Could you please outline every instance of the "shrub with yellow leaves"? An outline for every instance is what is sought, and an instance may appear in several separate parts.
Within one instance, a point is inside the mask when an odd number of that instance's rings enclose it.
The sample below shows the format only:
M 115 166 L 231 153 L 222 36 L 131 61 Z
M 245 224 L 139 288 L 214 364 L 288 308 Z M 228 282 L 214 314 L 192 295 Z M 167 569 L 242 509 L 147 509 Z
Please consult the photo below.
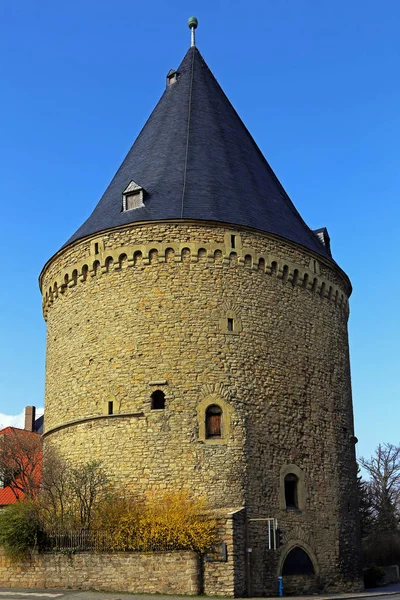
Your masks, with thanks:
M 114 496 L 107 499 L 96 512 L 93 525 L 93 533 L 97 532 L 97 550 L 126 551 L 156 551 L 191 550 L 201 553 L 206 552 L 215 543 L 216 533 L 216 521 L 210 514 L 204 500 L 191 498 L 186 491 L 167 493 L 161 495 L 149 494 L 144 498 L 119 498 Z

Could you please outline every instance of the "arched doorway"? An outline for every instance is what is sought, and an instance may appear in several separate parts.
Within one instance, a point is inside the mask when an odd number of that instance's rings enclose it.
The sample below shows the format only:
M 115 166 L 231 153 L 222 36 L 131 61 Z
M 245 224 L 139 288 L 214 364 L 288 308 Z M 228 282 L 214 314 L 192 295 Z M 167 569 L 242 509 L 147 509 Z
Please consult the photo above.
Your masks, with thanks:
M 285 559 L 282 569 L 282 576 L 295 575 L 315 575 L 315 570 L 313 564 L 309 556 L 305 550 L 298 546 L 296 546 L 290 550 Z
M 283 578 L 284 594 L 295 594 L 300 595 L 314 593 L 317 591 L 317 576 L 315 564 L 315 558 L 312 552 L 309 553 L 305 548 L 299 545 L 295 544 L 288 551 L 281 564 L 281 574 Z

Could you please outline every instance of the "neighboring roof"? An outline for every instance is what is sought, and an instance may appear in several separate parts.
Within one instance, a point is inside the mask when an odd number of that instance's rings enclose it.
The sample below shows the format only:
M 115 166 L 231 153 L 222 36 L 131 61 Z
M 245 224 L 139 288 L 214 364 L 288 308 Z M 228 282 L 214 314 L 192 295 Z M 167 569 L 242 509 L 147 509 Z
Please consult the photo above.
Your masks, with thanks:
M 34 432 L 36 433 L 43 434 L 44 430 L 44 415 L 42 415 L 35 419 L 34 426 Z
M 17 499 L 10 486 L 8 486 L 4 488 L 0 488 L 0 506 L 4 506 L 9 504 L 16 503 Z M 24 496 L 21 491 L 20 493 L 19 491 L 19 499 L 22 500 Z
M 17 500 L 10 486 L 6 486 L 8 487 L 0 488 L 0 506 L 4 506 L 11 503 L 15 503 Z M 12 432 L 15 428 L 9 426 L 0 430 L 0 435 L 6 435 Z
M 11 433 L 12 431 L 16 429 L 20 430 L 21 429 L 10 426 L 8 426 L 0 430 L 0 435 L 5 434 Z M 21 430 L 22 432 L 22 429 Z
M 20 428 L 11 426 L 8 426 L 0 430 L 0 435 L 12 433 L 10 432 L 18 432 L 18 436 L 22 433 L 27 436 L 38 435 L 37 431 L 32 432 L 25 429 Z
M 177 71 L 177 81 L 168 85 L 159 102 L 92 214 L 69 240 L 66 245 L 78 239 L 106 229 L 135 222 L 174 219 L 192 219 L 222 222 L 247 226 L 275 234 L 304 246 L 330 259 L 329 251 L 302 219 L 251 136 L 206 64 L 196 47 L 189 49 Z M 144 189 L 144 207 L 122 211 L 122 193 L 132 180 Z

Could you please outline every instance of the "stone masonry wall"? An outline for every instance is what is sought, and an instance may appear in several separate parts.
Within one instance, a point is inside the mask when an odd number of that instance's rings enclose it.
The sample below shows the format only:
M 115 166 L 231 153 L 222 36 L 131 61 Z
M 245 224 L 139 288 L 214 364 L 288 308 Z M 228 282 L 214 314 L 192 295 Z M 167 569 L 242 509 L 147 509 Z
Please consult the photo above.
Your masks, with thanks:
M 205 557 L 203 565 L 203 572 L 204 584 L 203 591 L 205 595 L 210 596 L 216 595 L 242 597 L 246 595 L 244 562 L 245 542 L 244 536 L 245 528 L 245 509 L 239 509 L 224 515 L 217 514 L 218 540 L 226 545 L 226 561 L 220 557 L 215 560 L 210 560 L 209 555 Z
M 273 552 L 267 548 L 265 520 L 253 521 L 247 532 L 252 549 L 250 572 L 252 592 L 259 595 L 275 592 L 277 576 L 288 548 L 296 542 L 313 556 L 320 580 L 331 589 L 344 585 L 359 586 L 359 545 L 354 501 L 355 469 L 354 439 L 347 334 L 349 280 L 334 264 L 291 243 L 254 231 L 197 223 L 157 223 L 120 228 L 80 241 L 60 252 L 47 264 L 41 277 L 47 330 L 46 413 L 45 442 L 58 448 L 63 455 L 78 463 L 98 457 L 118 484 L 138 492 L 184 488 L 207 499 L 211 508 L 246 507 L 248 519 L 277 518 L 284 533 L 284 547 Z M 282 469 L 292 464 L 302 472 L 305 499 L 301 510 L 288 510 L 282 503 Z M 246 573 L 242 525 L 235 534 L 240 540 L 232 573 L 231 564 L 219 565 L 221 581 L 235 580 L 235 590 L 243 589 Z M 222 439 L 204 438 L 205 409 L 215 403 L 223 409 Z M 157 388 L 165 393 L 165 410 L 152 410 L 151 395 Z M 111 401 L 114 415 L 106 414 Z M 228 327 L 228 317 L 234 323 L 232 332 Z
M 192 552 L 156 553 L 93 554 L 85 553 L 71 555 L 57 554 L 37 554 L 22 562 L 16 563 L 5 557 L 3 552 L 0 548 L 0 587 L 15 588 L 74 588 L 137 593 L 148 593 L 197 595 L 200 591 L 201 579 L 198 555 Z

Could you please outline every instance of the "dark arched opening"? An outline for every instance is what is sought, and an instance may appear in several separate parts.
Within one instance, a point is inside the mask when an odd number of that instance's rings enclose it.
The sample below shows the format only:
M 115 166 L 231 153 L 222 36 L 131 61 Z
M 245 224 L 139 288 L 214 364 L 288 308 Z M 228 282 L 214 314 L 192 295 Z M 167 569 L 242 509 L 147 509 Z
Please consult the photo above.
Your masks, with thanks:
M 314 566 L 307 552 L 300 547 L 296 546 L 289 552 L 287 556 L 283 565 L 282 572 L 282 576 L 295 575 L 311 575 L 315 574 Z
M 152 402 L 151 406 L 152 410 L 165 409 L 165 394 L 160 390 L 156 390 L 151 394 L 151 398 Z
M 205 417 L 206 421 L 206 439 L 218 438 L 222 438 L 222 409 L 217 405 L 211 405 L 207 408 Z

